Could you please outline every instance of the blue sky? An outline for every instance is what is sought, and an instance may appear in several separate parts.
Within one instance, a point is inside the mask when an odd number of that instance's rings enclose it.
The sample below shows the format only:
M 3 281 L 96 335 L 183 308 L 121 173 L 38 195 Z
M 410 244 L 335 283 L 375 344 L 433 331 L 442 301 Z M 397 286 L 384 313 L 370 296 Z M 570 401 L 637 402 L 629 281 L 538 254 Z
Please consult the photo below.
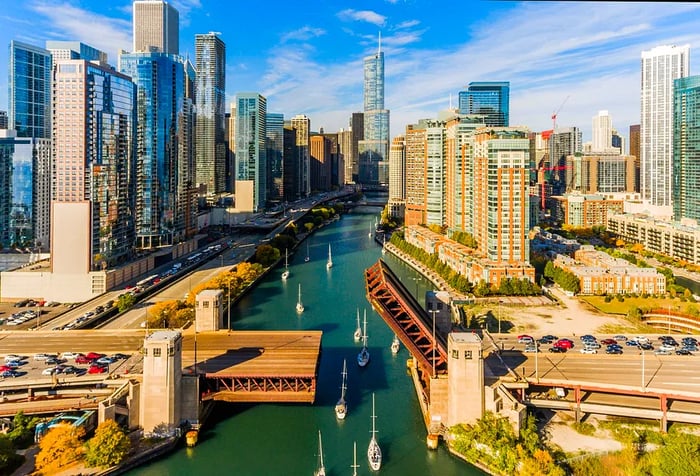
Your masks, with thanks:
M 583 130 L 585 140 L 590 140 L 591 118 L 601 109 L 609 110 L 615 127 L 626 137 L 629 124 L 639 123 L 640 52 L 661 44 L 691 44 L 691 74 L 695 47 L 700 47 L 700 5 L 688 3 L 631 3 L 462 1 L 442 3 L 426 0 L 323 1 L 171 0 L 180 13 L 180 52 L 194 57 L 194 34 L 218 31 L 227 47 L 227 95 L 230 102 L 238 91 L 256 91 L 267 97 L 269 112 L 309 115 L 314 130 L 334 131 L 347 126 L 350 113 L 362 110 L 362 58 L 377 49 L 377 37 L 381 30 L 386 72 L 385 105 L 391 112 L 391 136 L 404 132 L 406 124 L 433 117 L 449 106 L 450 96 L 456 106 L 458 92 L 471 81 L 511 81 L 511 125 L 525 125 L 536 131 L 552 128 L 551 114 L 563 104 L 557 122 L 560 126 L 576 125 Z M 42 46 L 46 40 L 79 40 L 107 51 L 115 66 L 118 49 L 132 49 L 131 0 L 28 0 L 14 3 L 0 15 L 0 110 L 7 107 L 7 44 L 14 39 Z

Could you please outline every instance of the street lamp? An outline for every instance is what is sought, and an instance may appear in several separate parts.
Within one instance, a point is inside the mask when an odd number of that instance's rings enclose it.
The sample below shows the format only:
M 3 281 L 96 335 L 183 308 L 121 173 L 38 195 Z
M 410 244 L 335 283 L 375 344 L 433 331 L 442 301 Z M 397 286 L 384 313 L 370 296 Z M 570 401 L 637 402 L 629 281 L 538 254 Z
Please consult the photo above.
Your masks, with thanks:
M 230 299 L 231 289 L 231 277 L 229 274 L 228 285 L 228 306 L 227 304 L 228 321 L 227 330 L 230 331 L 231 329 L 231 303 Z
M 429 310 L 429 311 L 432 315 L 433 319 L 432 320 L 432 338 L 433 342 L 432 349 L 432 371 L 433 377 L 434 379 L 436 374 L 435 371 L 435 350 L 436 346 L 435 329 L 435 325 L 436 317 L 435 315 L 437 312 L 436 308 L 435 310 Z
M 498 301 L 498 333 L 501 334 L 501 306 L 503 301 L 500 298 Z
M 641 380 L 641 384 L 642 390 L 644 393 L 646 384 L 645 375 L 645 352 L 646 351 L 642 350 L 642 365 Z

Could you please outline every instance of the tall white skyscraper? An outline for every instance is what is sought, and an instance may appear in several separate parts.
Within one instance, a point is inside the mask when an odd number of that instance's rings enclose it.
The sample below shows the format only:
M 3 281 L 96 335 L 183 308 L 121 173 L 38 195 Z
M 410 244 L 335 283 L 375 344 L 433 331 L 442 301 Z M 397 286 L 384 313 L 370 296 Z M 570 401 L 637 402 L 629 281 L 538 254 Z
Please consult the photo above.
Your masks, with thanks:
M 179 54 L 179 12 L 165 0 L 136 0 L 133 4 L 133 52 L 162 52 L 170 54 Z
M 598 115 L 593 117 L 592 124 L 592 150 L 597 152 L 606 151 L 612 147 L 612 120 L 607 110 L 600 110 Z
M 674 80 L 688 76 L 690 46 L 663 45 L 642 52 L 641 73 L 641 109 L 640 150 L 641 158 L 640 185 L 642 198 L 647 204 L 667 210 L 672 206 L 673 111 L 673 88 Z

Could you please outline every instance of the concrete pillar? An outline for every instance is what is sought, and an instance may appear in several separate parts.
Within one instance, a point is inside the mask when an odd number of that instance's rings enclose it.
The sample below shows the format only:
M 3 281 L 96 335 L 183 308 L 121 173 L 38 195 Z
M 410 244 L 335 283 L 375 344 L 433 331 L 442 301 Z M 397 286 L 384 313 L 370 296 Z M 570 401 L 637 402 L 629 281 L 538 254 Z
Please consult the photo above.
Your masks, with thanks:
M 660 409 L 662 413 L 662 418 L 660 422 L 660 431 L 666 433 L 668 426 L 667 419 L 668 403 L 666 395 L 660 395 Z
M 140 423 L 146 436 L 155 432 L 172 434 L 180 424 L 182 365 L 182 336 L 180 331 L 156 331 L 146 338 L 144 344 L 143 378 L 140 403 Z
M 484 364 L 482 352 L 482 342 L 480 337 L 474 333 L 461 332 L 457 333 L 453 332 L 448 335 L 448 395 L 447 426 L 452 426 L 458 423 L 472 423 L 483 417 L 485 409 L 484 384 Z

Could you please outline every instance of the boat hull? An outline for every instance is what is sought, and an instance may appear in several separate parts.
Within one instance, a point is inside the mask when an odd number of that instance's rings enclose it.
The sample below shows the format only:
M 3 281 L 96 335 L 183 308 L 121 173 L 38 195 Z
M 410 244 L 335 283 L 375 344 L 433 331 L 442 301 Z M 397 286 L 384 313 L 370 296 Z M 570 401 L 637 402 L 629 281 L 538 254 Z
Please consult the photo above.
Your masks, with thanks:
M 374 438 L 373 437 L 368 448 L 368 459 L 369 465 L 372 470 L 376 471 L 380 470 L 382 462 L 382 457 L 381 450 L 378 444 Z
M 364 349 L 358 354 L 357 360 L 360 367 L 364 367 L 369 363 L 370 357 L 369 352 Z

